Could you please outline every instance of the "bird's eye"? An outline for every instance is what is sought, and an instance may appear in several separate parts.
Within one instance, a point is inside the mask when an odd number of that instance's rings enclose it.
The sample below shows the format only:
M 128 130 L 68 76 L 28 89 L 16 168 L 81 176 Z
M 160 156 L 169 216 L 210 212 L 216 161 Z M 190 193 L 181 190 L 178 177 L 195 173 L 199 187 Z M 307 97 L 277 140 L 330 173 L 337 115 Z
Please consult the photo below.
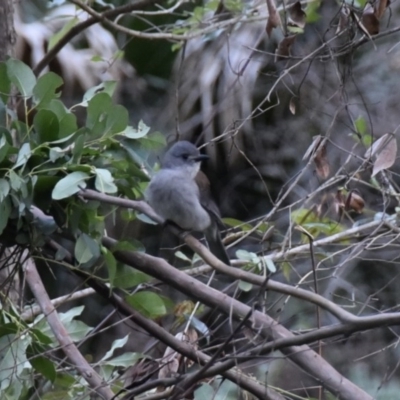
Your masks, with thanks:
M 187 154 L 183 154 L 182 157 L 185 161 L 186 160 L 189 158 L 189 155 Z

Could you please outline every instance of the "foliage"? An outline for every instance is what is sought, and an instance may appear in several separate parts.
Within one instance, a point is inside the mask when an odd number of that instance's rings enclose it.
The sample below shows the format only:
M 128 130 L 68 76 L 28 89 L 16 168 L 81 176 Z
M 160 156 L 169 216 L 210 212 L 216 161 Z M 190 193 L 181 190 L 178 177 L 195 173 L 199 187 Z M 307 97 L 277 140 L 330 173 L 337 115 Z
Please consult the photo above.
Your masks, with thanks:
M 32 251 L 45 243 L 49 235 L 58 229 L 53 220 L 35 217 L 31 208 L 33 204 L 55 217 L 61 227 L 75 238 L 74 256 L 85 269 L 97 261 L 102 253 L 109 272 L 109 280 L 112 285 L 124 289 L 136 286 L 149 279 L 146 275 L 116 262 L 112 252 L 102 246 L 100 240 L 104 232 L 106 216 L 116 211 L 100 207 L 100 203 L 95 201 L 84 202 L 72 196 L 85 188 L 93 188 L 102 193 L 119 193 L 131 198 L 140 197 L 142 193 L 142 184 L 147 181 L 150 168 L 148 161 L 148 153 L 166 145 L 163 136 L 157 132 L 153 132 L 141 121 L 136 129 L 129 125 L 128 111 L 120 105 L 114 105 L 111 97 L 115 88 L 115 82 L 105 82 L 87 92 L 80 103 L 68 108 L 59 100 L 63 80 L 57 75 L 49 72 L 36 79 L 30 68 L 19 60 L 11 59 L 0 64 L 1 109 L 0 130 L 0 230 L 2 242 L 30 247 Z M 84 389 L 85 383 L 72 374 L 56 371 L 56 359 L 46 356 L 56 348 L 56 341 L 42 315 L 30 324 L 19 320 L 17 314 L 9 314 L 3 310 L 1 314 L 0 335 L 2 358 L 0 369 L 2 374 L 1 398 L 26 399 L 33 385 L 32 370 L 53 382 L 53 388 L 44 398 L 55 396 L 74 399 Z M 163 298 L 149 290 L 126 295 L 128 303 L 146 315 L 154 318 L 167 313 Z M 80 341 L 90 334 L 90 328 L 80 321 L 73 319 L 81 315 L 83 307 L 59 314 L 73 341 Z M 116 367 L 132 364 L 140 357 L 136 354 L 125 354 L 124 359 L 112 358 L 112 350 L 123 345 L 115 342 L 102 361 L 102 371 L 109 379 Z M 7 106 L 14 85 L 20 94 L 18 98 L 24 117 L 22 122 Z M 144 250 L 139 242 L 122 243 L 115 249 Z M 85 109 L 85 119 L 80 127 L 74 112 L 78 107 Z M 13 365 L 18 359 L 18 369 L 7 368 Z M 61 253 L 57 256 L 60 262 L 64 257 Z

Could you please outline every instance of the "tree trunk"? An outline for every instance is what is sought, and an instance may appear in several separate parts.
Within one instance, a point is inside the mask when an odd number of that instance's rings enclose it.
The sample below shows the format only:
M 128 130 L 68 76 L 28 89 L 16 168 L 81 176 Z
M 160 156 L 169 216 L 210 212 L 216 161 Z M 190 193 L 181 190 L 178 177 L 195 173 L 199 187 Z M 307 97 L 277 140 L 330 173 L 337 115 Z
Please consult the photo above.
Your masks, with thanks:
M 0 3 L 0 28 L 1 26 L 0 35 L 0 61 L 4 61 L 7 57 L 13 55 L 14 47 L 16 40 L 16 35 L 14 27 L 13 15 L 14 1 L 12 0 L 2 0 Z
M 16 256 L 19 252 L 14 248 L 3 248 L 0 244 L 0 300 L 3 305 L 7 305 L 7 299 L 13 303 L 16 304 L 19 299 L 19 284 L 18 273 L 15 273 L 15 268 L 18 268 L 18 257 L 16 260 Z M 16 41 L 16 35 L 14 27 L 14 10 L 15 0 L 0 0 L 0 62 L 5 60 L 14 54 L 14 48 Z

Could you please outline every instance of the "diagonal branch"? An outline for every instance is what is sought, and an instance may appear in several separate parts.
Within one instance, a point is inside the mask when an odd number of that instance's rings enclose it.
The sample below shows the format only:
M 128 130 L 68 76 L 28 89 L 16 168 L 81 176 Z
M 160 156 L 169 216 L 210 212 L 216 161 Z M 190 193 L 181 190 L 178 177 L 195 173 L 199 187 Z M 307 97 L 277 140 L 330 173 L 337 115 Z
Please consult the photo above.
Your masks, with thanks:
M 120 261 L 152 276 L 193 298 L 228 315 L 233 315 L 237 320 L 241 320 L 250 312 L 251 308 L 237 300 L 232 298 L 221 292 L 205 285 L 168 264 L 165 260 L 140 253 L 118 251 L 113 254 Z M 373 399 L 359 388 L 340 374 L 326 361 L 306 345 L 296 346 L 290 345 L 279 349 L 301 368 L 320 381 L 329 390 L 345 400 L 364 399 Z M 279 339 L 293 341 L 299 340 L 302 335 L 296 336 L 269 316 L 258 311 L 253 312 L 252 321 L 264 336 L 275 340 Z M 102 244 L 111 249 L 118 242 L 109 238 L 103 238 Z M 400 312 L 388 319 L 396 323 L 400 323 Z M 346 325 L 346 331 L 350 327 Z
M 78 269 L 72 271 L 78 276 L 83 279 L 86 284 L 93 289 L 101 296 L 106 299 L 117 309 L 123 314 L 127 316 L 136 324 L 161 342 L 170 347 L 181 354 L 197 363 L 204 365 L 210 360 L 209 356 L 198 350 L 188 343 L 177 339 L 166 330 L 153 321 L 143 316 L 137 311 L 131 307 L 119 296 L 112 291 L 109 287 L 83 272 Z M 267 400 L 284 400 L 283 396 L 266 386 L 258 382 L 242 372 L 238 368 L 232 369 L 230 367 L 220 372 L 222 376 L 258 397 Z M 74 264 L 73 256 L 56 242 L 49 240 L 48 244 L 52 249 L 56 251 L 62 248 L 64 252 L 66 260 L 72 264 Z
M 71 339 L 60 320 L 56 311 L 45 289 L 32 258 L 28 258 L 25 264 L 25 274 L 26 280 L 35 298 L 47 320 L 62 349 L 66 355 L 76 367 L 82 376 L 88 383 L 93 390 L 102 398 L 106 400 L 111 400 L 114 395 L 110 388 L 89 364 L 79 351 Z

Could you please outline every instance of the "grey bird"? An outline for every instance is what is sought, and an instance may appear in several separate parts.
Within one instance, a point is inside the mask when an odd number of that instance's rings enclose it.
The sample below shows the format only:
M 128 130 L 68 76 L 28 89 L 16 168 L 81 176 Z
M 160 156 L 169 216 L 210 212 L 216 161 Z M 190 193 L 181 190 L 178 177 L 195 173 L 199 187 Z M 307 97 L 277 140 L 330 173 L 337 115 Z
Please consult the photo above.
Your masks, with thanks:
M 152 178 L 145 194 L 146 200 L 155 211 L 159 215 L 166 221 L 171 221 L 185 230 L 203 232 L 211 252 L 225 264 L 230 265 L 229 257 L 221 240 L 219 229 L 222 225 L 218 208 L 211 196 L 208 178 L 200 170 L 201 161 L 208 159 L 207 155 L 201 154 L 194 144 L 187 141 L 178 141 L 165 154 L 160 171 Z

